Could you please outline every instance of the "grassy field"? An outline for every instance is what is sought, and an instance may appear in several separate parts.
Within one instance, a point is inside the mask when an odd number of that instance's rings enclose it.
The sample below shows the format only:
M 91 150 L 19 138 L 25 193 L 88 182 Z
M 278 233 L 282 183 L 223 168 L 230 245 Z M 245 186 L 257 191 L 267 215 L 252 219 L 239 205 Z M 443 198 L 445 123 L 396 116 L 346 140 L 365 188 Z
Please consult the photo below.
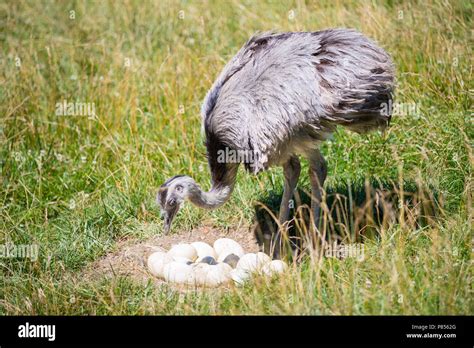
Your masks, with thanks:
M 1 44 L 0 93 L 0 245 L 38 245 L 38 259 L 7 257 L 0 258 L 0 314 L 428 314 L 474 314 L 472 282 L 472 226 L 473 128 L 470 109 L 472 93 L 472 3 L 468 1 L 273 1 L 269 2 L 235 1 L 90 1 L 6 1 L 0 2 Z M 115 250 L 120 241 L 144 241 L 162 232 L 162 225 L 155 202 L 155 192 L 164 180 L 175 174 L 190 174 L 207 189 L 210 181 L 200 127 L 200 104 L 223 65 L 251 35 L 258 31 L 313 31 L 331 27 L 353 27 L 378 41 L 392 56 L 397 66 L 397 102 L 399 106 L 388 132 L 360 136 L 341 129 L 321 148 L 329 165 L 327 192 L 338 193 L 365 192 L 366 183 L 377 183 L 379 189 L 396 192 L 390 223 L 377 224 L 366 218 L 365 260 L 311 257 L 293 266 L 289 274 L 267 281 L 260 278 L 243 287 L 182 292 L 167 286 L 156 287 L 151 281 L 144 284 L 122 276 L 93 279 L 82 275 L 88 265 Z M 256 201 L 266 202 L 271 192 L 282 195 L 282 169 L 276 168 L 255 177 L 241 170 L 233 197 L 224 207 L 209 213 L 187 204 L 175 221 L 172 234 L 204 225 L 227 231 L 252 225 Z M 87 103 L 96 113 L 74 115 L 61 114 L 59 103 Z M 335 223 L 350 236 L 361 211 L 350 208 L 341 209 L 347 223 Z M 427 200 L 434 206 L 434 215 L 419 223 L 426 211 L 419 207 Z M 305 164 L 299 187 L 305 192 L 310 188 Z M 407 200 L 405 193 L 411 187 L 418 199 Z M 328 204 L 325 217 L 331 221 Z

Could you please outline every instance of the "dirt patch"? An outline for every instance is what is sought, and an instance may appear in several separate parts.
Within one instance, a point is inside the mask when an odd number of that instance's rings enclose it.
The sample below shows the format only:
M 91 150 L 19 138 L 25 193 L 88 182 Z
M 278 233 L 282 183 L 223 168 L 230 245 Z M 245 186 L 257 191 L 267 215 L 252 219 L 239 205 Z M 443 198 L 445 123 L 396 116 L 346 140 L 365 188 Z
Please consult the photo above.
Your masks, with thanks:
M 206 242 L 212 246 L 215 240 L 225 237 L 230 238 L 236 241 L 244 248 L 245 252 L 257 252 L 259 249 L 255 236 L 246 228 L 241 228 L 227 232 L 224 232 L 215 228 L 203 226 L 187 232 L 182 232 L 166 236 L 158 235 L 146 241 L 127 240 L 118 243 L 115 251 L 92 263 L 82 275 L 89 278 L 99 278 L 121 276 L 125 276 L 137 281 L 146 283 L 151 279 L 157 286 L 166 282 L 153 276 L 148 272 L 146 263 L 149 255 L 155 251 L 164 251 L 169 250 L 172 245 L 180 243 L 190 243 L 198 241 Z

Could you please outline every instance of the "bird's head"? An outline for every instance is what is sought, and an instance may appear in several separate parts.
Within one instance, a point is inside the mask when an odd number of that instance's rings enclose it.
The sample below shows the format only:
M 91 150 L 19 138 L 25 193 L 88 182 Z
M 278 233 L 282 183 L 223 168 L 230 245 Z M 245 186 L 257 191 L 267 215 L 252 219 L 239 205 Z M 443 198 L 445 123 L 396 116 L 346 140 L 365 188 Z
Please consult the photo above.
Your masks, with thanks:
M 157 196 L 157 202 L 160 206 L 162 217 L 164 220 L 164 227 L 165 233 L 168 233 L 171 227 L 172 222 L 179 210 L 182 204 L 189 194 L 189 191 L 194 181 L 193 179 L 187 176 L 178 175 L 167 180 L 159 189 Z

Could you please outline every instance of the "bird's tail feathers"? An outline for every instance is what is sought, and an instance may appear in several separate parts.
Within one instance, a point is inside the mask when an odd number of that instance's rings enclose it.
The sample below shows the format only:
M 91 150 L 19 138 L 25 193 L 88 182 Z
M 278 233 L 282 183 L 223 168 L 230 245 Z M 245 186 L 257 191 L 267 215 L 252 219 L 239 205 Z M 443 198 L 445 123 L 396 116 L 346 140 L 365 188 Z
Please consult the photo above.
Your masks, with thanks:
M 352 114 L 344 114 L 334 115 L 324 118 L 326 122 L 331 125 L 340 125 L 354 132 L 361 134 L 377 130 L 383 130 L 390 125 L 391 115 L 389 114 L 384 114 L 383 112 L 375 111 L 369 111 L 367 112 L 360 112 Z

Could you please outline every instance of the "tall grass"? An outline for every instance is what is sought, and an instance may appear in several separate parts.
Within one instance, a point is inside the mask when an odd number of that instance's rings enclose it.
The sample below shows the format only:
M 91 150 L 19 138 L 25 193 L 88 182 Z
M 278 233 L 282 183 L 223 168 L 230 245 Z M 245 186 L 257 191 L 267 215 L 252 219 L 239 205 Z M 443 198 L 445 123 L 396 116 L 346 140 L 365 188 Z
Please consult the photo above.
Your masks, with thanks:
M 1 40 L 0 95 L 0 243 L 37 244 L 40 251 L 39 260 L 0 258 L 0 314 L 472 314 L 472 202 L 473 130 L 470 110 L 472 83 L 471 51 L 472 5 L 469 1 L 404 2 L 400 1 L 288 1 L 255 2 L 249 1 L 96 1 L 8 1 L 0 3 Z M 143 240 L 162 231 L 153 193 L 167 177 L 180 173 L 190 174 L 208 188 L 209 178 L 200 128 L 199 103 L 224 64 L 254 32 L 270 30 L 289 31 L 322 29 L 330 27 L 353 27 L 378 41 L 393 57 L 397 67 L 397 102 L 417 106 L 417 112 L 393 117 L 391 128 L 384 134 L 356 135 L 340 129 L 322 149 L 329 165 L 326 197 L 340 196 L 324 209 L 329 232 L 370 233 L 363 237 L 365 257 L 363 263 L 352 258 L 338 259 L 312 254 L 279 278 L 270 280 L 258 279 L 242 288 L 180 292 L 173 288 L 139 284 L 123 276 L 93 280 L 81 276 L 85 266 L 116 248 L 116 242 L 125 239 Z M 254 178 L 241 170 L 233 197 L 222 209 L 206 213 L 187 204 L 175 222 L 174 233 L 208 223 L 223 230 L 252 225 L 256 202 L 269 203 L 269 192 L 282 193 L 282 171 L 278 167 Z M 94 103 L 94 116 L 57 116 L 57 103 L 66 102 Z M 382 198 L 396 216 L 380 224 L 366 209 L 374 204 L 376 190 L 396 198 Z M 348 202 L 353 191 L 373 194 L 359 204 Z M 433 217 L 419 206 L 428 200 L 437 209 Z M 404 199 L 405 193 L 424 192 L 418 201 Z M 303 175 L 299 187 L 308 192 L 309 180 Z M 365 181 L 382 184 L 365 191 Z M 339 205 L 340 215 L 335 221 L 331 216 Z M 160 227 L 147 229 L 135 229 L 140 224 Z M 427 216 L 427 224 L 418 222 Z

